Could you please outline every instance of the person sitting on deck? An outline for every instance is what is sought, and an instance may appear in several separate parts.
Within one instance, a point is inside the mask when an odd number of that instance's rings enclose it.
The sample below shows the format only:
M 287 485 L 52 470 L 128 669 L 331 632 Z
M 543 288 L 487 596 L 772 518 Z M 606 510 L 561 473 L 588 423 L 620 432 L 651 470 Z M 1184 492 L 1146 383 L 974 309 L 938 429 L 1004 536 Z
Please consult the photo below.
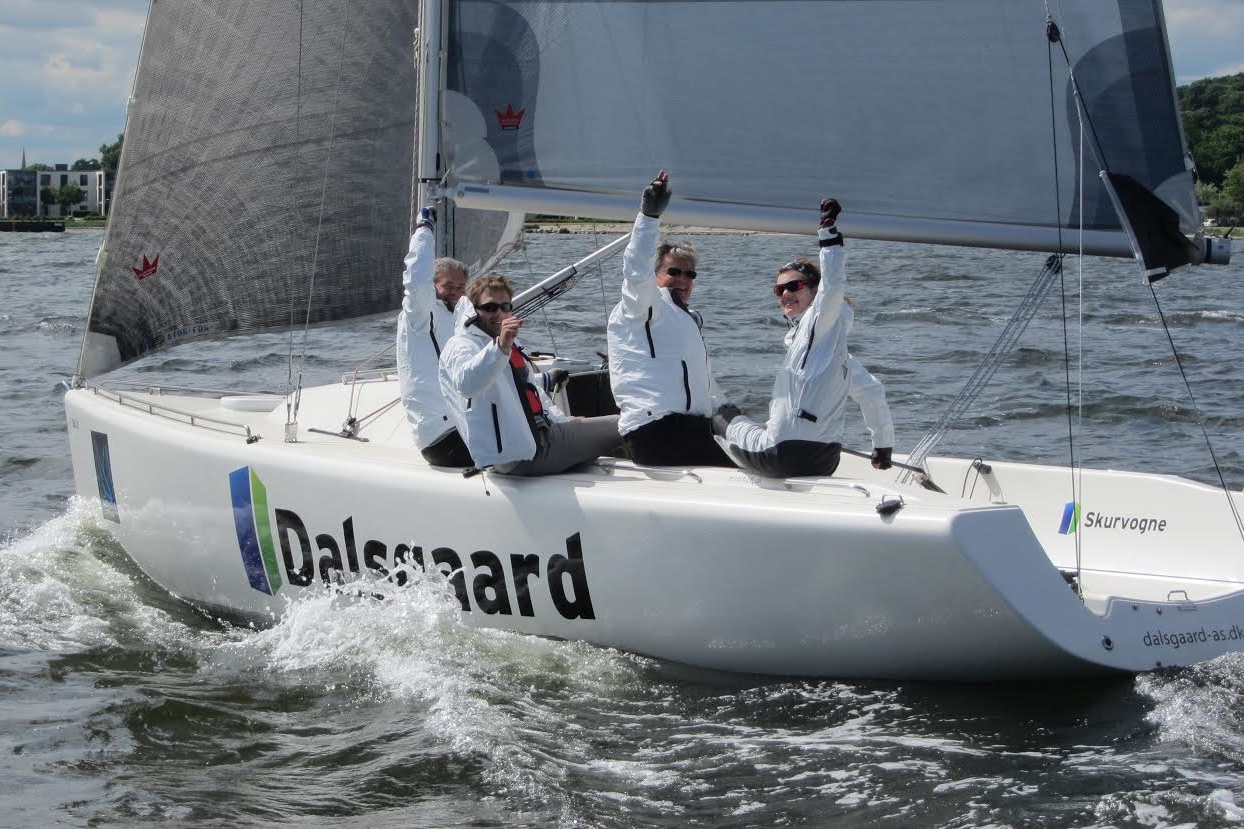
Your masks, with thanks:
M 573 419 L 562 413 L 544 392 L 542 375 L 536 371 L 515 340 L 523 321 L 512 313 L 513 291 L 504 277 L 489 275 L 477 278 L 467 287 L 467 300 L 458 309 L 456 331 L 442 349 L 439 367 L 440 386 L 453 418 L 478 469 L 489 467 L 506 474 L 528 476 L 556 474 L 615 451 L 620 445 L 617 415 Z
M 435 212 L 427 206 L 420 211 L 415 230 L 411 237 L 403 274 L 404 298 L 398 320 L 396 346 L 397 365 L 402 403 L 417 445 L 426 461 L 437 466 L 463 467 L 472 465 L 472 459 L 451 417 L 439 384 L 438 369 L 442 345 L 452 336 L 454 329 L 454 310 L 467 285 L 468 269 L 464 263 L 451 258 L 434 259 L 435 237 Z
M 632 460 L 643 465 L 734 465 L 714 440 L 711 425 L 713 386 L 709 359 L 701 330 L 703 318 L 687 305 L 697 277 L 695 251 L 688 245 L 657 244 L 662 213 L 670 200 L 669 176 L 663 169 L 644 191 L 629 243 L 624 251 L 621 299 L 609 314 L 607 329 L 609 370 L 613 395 L 620 409 L 619 429 Z
M 846 296 L 845 247 L 835 224 L 841 209 L 836 199 L 822 200 L 819 229 L 820 267 L 805 259 L 797 259 L 780 267 L 773 289 L 785 317 L 792 325 L 785 338 L 786 354 L 775 381 L 766 424 L 759 424 L 743 416 L 732 406 L 724 406 L 714 415 L 714 432 L 726 442 L 729 452 L 745 469 L 770 477 L 831 476 L 839 464 L 847 396 L 854 398 L 860 405 L 873 440 L 872 465 L 880 470 L 891 467 L 893 428 L 882 385 L 847 350 L 847 336 L 854 316 Z

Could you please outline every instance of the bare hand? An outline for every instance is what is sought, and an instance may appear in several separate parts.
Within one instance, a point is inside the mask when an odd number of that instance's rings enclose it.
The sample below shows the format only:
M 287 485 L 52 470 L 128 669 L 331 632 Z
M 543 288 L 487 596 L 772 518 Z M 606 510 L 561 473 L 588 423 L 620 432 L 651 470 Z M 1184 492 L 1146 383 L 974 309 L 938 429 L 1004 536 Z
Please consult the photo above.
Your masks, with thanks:
M 516 316 L 509 316 L 500 322 L 499 331 L 497 338 L 498 346 L 502 351 L 509 352 L 523 323 L 523 319 Z

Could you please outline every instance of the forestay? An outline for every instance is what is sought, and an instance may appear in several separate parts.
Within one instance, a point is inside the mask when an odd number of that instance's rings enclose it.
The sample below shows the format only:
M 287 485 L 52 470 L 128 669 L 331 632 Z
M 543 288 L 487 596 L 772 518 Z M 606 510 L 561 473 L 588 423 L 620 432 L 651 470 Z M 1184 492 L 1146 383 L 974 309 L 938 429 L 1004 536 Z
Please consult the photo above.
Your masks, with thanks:
M 660 165 L 675 172 L 678 193 L 669 220 L 802 233 L 819 198 L 830 193 L 851 207 L 842 224 L 852 236 L 1038 249 L 1074 249 L 1079 240 L 1056 230 L 1085 228 L 1088 252 L 1132 255 L 1091 157 L 1080 189 L 1081 122 L 1061 49 L 1065 46 L 1110 171 L 1130 177 L 1161 198 L 1185 232 L 1195 231 L 1196 207 L 1180 124 L 1160 5 L 1153 0 L 1067 0 L 1049 5 L 1064 42 L 1052 46 L 1046 35 L 1046 4 L 1040 0 L 800 0 L 668 2 L 664 0 L 449 0 L 447 85 L 465 94 L 487 121 L 487 145 L 500 162 L 500 185 L 463 157 L 449 173 L 462 204 L 629 219 L 636 189 Z

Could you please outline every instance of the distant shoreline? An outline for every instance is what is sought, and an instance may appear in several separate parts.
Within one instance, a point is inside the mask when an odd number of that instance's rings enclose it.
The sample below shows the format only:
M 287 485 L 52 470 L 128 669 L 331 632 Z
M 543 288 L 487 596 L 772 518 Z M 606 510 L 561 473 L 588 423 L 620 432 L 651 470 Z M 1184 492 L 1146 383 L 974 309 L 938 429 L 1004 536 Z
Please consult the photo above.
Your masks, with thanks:
M 633 226 L 630 222 L 531 222 L 524 225 L 525 232 L 545 234 L 601 234 L 620 235 L 630 232 Z M 661 229 L 666 234 L 737 235 L 758 235 L 762 231 L 753 231 L 678 225 L 663 225 Z

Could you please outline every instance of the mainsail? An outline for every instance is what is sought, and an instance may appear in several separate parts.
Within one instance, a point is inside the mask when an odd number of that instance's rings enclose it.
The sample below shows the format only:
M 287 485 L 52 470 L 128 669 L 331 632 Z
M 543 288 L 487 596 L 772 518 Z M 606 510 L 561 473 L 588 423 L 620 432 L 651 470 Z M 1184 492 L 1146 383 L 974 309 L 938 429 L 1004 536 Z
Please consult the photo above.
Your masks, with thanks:
M 247 0 L 161 0 L 152 3 L 127 123 L 120 175 L 101 259 L 78 375 L 90 377 L 159 349 L 193 340 L 395 312 L 401 301 L 400 273 L 411 215 L 412 151 L 415 136 L 416 80 L 413 50 L 417 16 L 415 0 L 292 0 L 288 3 Z M 483 263 L 513 223 L 508 217 L 457 210 L 463 241 L 459 258 Z
M 668 2 L 664 0 L 449 0 L 446 79 L 486 118 L 488 150 L 500 160 L 500 177 L 490 177 L 465 157 L 448 173 L 459 203 L 621 219 L 634 215 L 634 192 L 660 165 L 675 173 L 678 198 L 667 215 L 670 221 L 789 232 L 805 231 L 818 198 L 832 194 L 851 207 L 842 224 L 852 236 L 1032 249 L 1076 250 L 1081 225 L 1088 253 L 1133 255 L 1098 173 L 1100 167 L 1131 179 L 1167 206 L 1184 233 L 1196 230 L 1197 213 L 1158 0 L 998 0 L 801 0 Z M 1062 37 L 1047 38 L 1047 7 Z

